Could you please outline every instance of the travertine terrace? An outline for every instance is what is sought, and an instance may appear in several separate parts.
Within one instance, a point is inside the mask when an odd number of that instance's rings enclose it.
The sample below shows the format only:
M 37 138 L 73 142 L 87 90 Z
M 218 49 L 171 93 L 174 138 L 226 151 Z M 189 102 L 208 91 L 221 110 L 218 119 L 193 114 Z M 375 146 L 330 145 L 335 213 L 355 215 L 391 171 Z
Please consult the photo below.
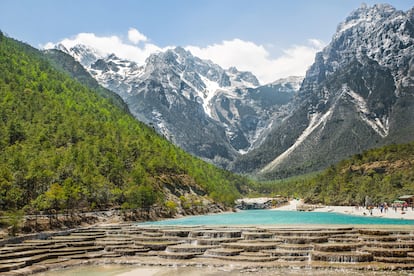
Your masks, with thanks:
M 4 275 L 26 275 L 67 266 L 106 263 L 148 265 L 219 266 L 233 265 L 242 268 L 269 268 L 290 267 L 305 268 L 379 270 L 414 269 L 414 229 L 410 227 L 384 227 L 380 228 L 319 226 L 305 227 L 288 226 L 284 227 L 243 227 L 195 226 L 189 227 L 122 225 L 108 225 L 79 229 L 64 233 L 56 233 L 46 238 L 21 240 L 16 243 L 5 243 L 0 249 L 0 272 Z

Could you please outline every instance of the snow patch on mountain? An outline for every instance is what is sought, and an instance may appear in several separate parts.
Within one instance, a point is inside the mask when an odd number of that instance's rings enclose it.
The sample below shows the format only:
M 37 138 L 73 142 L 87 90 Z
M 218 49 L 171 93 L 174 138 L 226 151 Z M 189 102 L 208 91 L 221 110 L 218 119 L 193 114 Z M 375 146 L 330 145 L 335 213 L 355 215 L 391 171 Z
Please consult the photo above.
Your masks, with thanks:
M 304 76 L 290 76 L 290 77 L 279 79 L 267 85 L 272 87 L 277 86 L 279 86 L 283 89 L 279 89 L 279 91 L 286 92 L 298 91 L 299 90 L 301 85 L 304 78 Z
M 355 92 L 345 85 L 344 84 L 343 89 L 345 93 L 351 97 L 351 100 L 355 105 L 359 113 L 361 119 L 366 123 L 383 138 L 389 134 L 389 119 L 386 115 L 381 119 L 374 116 L 370 111 L 368 107 L 367 103 L 364 98 Z
M 310 114 L 309 123 L 307 127 L 297 139 L 294 144 L 281 154 L 275 159 L 263 168 L 259 173 L 265 173 L 270 171 L 277 167 L 284 160 L 295 150 L 321 125 L 326 123 L 330 116 L 332 115 L 335 105 L 333 105 L 325 114 L 321 113 L 316 113 Z
M 200 76 L 206 87 L 207 88 L 203 91 L 201 96 L 202 100 L 202 105 L 205 112 L 209 117 L 213 118 L 212 109 L 212 105 L 211 100 L 216 94 L 218 90 L 222 90 L 220 86 L 217 82 L 209 80 L 207 77 L 201 76 Z
M 106 57 L 107 55 L 101 52 L 96 49 L 89 47 L 85 45 L 79 44 L 72 47 L 68 45 L 64 45 L 63 43 L 60 43 L 55 46 L 56 50 L 57 49 L 72 56 L 74 59 L 80 63 L 86 68 L 90 67 L 96 60 Z
M 249 137 L 250 139 L 251 144 L 249 148 L 239 150 L 239 153 L 243 155 L 246 154 L 260 145 L 264 140 L 267 135 L 266 135 L 272 128 L 274 123 L 274 119 L 268 120 L 270 121 L 265 122 L 264 121 L 262 125 L 259 124 L 256 129 L 252 136 Z

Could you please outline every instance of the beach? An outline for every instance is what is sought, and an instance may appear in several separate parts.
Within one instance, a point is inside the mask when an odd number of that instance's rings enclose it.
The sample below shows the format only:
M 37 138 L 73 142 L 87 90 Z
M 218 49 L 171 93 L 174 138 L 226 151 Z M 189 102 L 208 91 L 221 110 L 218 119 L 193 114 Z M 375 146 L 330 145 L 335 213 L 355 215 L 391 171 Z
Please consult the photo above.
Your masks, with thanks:
M 372 209 L 372 215 L 370 214 L 370 210 L 360 206 L 359 207 L 353 206 L 323 206 L 315 205 L 313 212 L 332 212 L 350 215 L 379 217 L 397 219 L 405 219 L 414 220 L 414 210 L 410 207 L 406 210 L 402 211 L 400 207 L 396 211 L 392 208 L 388 208 L 386 212 L 384 209 L 382 213 L 379 208 Z M 302 206 L 304 204 L 302 200 L 295 199 L 290 201 L 289 200 L 289 204 L 279 207 L 273 209 L 276 210 L 289 210 L 296 211 L 298 207 Z

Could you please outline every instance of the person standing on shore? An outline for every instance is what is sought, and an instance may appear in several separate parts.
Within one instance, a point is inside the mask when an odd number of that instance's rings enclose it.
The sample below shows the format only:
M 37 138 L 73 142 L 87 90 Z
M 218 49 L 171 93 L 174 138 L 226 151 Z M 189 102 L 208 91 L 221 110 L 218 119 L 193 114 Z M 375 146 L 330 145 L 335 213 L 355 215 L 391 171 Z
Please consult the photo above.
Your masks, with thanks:
M 403 204 L 402 210 L 406 209 L 404 210 L 408 211 L 408 204 L 409 203 L 405 202 Z

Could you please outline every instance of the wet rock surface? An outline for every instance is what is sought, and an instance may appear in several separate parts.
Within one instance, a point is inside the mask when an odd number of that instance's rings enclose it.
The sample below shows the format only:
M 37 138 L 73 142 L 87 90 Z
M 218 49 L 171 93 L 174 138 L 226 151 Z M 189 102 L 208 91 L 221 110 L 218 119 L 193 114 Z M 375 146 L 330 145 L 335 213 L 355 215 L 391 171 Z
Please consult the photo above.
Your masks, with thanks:
M 47 270 L 82 264 L 111 263 L 158 265 L 224 265 L 237 265 L 241 267 L 257 267 L 342 268 L 373 270 L 414 270 L 414 231 L 412 227 L 375 230 L 350 227 L 346 228 L 338 228 L 326 227 L 307 229 L 290 228 L 258 227 L 193 226 L 189 227 L 165 226 L 145 226 L 126 224 L 89 227 L 49 236 L 44 239 L 29 239 L 16 243 L 6 243 L 0 249 L 0 275 L 28 275 Z

